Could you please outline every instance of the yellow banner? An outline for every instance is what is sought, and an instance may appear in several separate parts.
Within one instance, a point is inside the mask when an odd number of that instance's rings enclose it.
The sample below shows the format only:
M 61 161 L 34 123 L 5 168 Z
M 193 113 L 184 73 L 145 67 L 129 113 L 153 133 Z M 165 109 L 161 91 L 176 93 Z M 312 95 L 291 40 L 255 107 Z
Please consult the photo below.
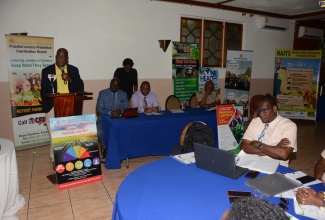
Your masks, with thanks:
M 322 51 L 320 50 L 296 50 L 280 49 L 278 48 L 277 47 L 275 56 L 279 58 L 301 58 L 316 59 L 320 59 L 322 56 Z

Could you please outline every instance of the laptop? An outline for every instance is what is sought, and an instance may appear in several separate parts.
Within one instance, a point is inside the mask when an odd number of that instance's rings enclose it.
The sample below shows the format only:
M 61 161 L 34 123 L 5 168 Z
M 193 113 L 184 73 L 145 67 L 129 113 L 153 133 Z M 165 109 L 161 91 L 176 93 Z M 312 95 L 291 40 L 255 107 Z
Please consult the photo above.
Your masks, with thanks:
M 124 108 L 123 115 L 126 119 L 127 118 L 131 118 L 138 117 L 138 108 L 126 108 L 125 110 Z
M 274 173 L 269 175 L 254 179 L 249 180 L 245 182 L 245 186 L 246 185 L 264 195 L 270 197 L 281 193 L 297 187 L 302 186 L 302 185 L 299 181 L 288 178 L 281 174 L 277 173 Z
M 236 156 L 234 153 L 223 150 L 216 148 L 197 143 L 194 143 L 194 149 L 196 164 L 197 167 L 217 174 L 234 179 L 237 179 L 245 173 L 249 169 L 236 166 Z

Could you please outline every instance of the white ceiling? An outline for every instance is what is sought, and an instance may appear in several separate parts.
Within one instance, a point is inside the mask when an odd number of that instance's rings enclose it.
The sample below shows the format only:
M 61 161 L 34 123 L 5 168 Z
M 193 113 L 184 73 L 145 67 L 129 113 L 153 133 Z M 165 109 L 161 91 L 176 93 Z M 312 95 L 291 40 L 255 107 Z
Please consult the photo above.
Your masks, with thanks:
M 245 13 L 275 17 L 290 19 L 303 20 L 318 19 L 316 20 L 323 19 L 325 22 L 325 7 L 319 7 L 319 0 L 157 0 L 162 1 L 178 3 L 184 4 L 197 5 L 208 7 L 240 12 Z M 325 6 L 325 0 L 323 5 Z

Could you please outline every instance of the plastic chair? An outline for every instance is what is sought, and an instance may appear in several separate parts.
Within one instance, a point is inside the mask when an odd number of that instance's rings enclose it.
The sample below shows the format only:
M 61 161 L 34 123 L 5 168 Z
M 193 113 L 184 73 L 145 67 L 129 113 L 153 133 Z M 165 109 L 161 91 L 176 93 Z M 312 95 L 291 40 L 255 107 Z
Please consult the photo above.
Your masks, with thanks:
M 198 106 L 196 95 L 196 93 L 194 94 L 190 97 L 189 104 L 190 108 L 197 108 Z
M 167 97 L 165 104 L 165 109 L 167 110 L 176 109 L 180 109 L 181 107 L 179 99 L 174 95 L 171 95 Z

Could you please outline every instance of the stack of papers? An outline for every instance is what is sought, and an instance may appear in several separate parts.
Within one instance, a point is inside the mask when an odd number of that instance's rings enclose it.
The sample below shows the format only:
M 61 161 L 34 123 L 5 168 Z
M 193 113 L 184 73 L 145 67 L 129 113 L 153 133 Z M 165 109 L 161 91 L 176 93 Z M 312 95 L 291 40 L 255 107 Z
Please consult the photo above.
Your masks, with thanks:
M 171 111 L 173 113 L 183 113 L 185 112 L 181 109 L 172 109 L 168 110 Z
M 216 110 L 216 107 L 211 107 L 205 110 L 209 111 L 213 111 Z
M 195 163 L 195 159 L 194 152 L 189 152 L 191 153 L 187 153 L 173 156 L 173 158 L 180 162 L 184 164 L 190 164 Z
M 297 190 L 301 187 L 298 187 L 296 188 L 274 196 L 277 197 L 281 197 L 293 199 L 294 202 L 293 207 L 294 205 L 294 210 L 296 214 L 311 218 L 316 219 L 325 219 L 325 212 L 320 211 L 320 210 L 317 206 L 309 205 L 300 205 L 296 199 L 296 194 Z M 292 173 L 284 174 L 286 176 L 291 176 L 295 175 L 296 172 Z
M 237 161 L 236 165 L 240 167 L 248 168 L 248 169 L 252 170 L 261 171 L 259 172 L 270 174 L 275 173 L 279 165 L 279 161 L 271 158 L 260 157 L 260 156 L 253 154 L 246 154 L 242 149 L 239 154 L 237 156 Z
M 158 112 L 151 112 L 149 113 L 145 112 L 146 115 L 162 115 L 162 113 Z
M 296 199 L 294 201 L 294 209 L 296 214 L 304 216 L 315 219 L 325 219 L 325 212 L 322 212 L 319 208 L 319 207 L 312 205 L 300 205 Z

